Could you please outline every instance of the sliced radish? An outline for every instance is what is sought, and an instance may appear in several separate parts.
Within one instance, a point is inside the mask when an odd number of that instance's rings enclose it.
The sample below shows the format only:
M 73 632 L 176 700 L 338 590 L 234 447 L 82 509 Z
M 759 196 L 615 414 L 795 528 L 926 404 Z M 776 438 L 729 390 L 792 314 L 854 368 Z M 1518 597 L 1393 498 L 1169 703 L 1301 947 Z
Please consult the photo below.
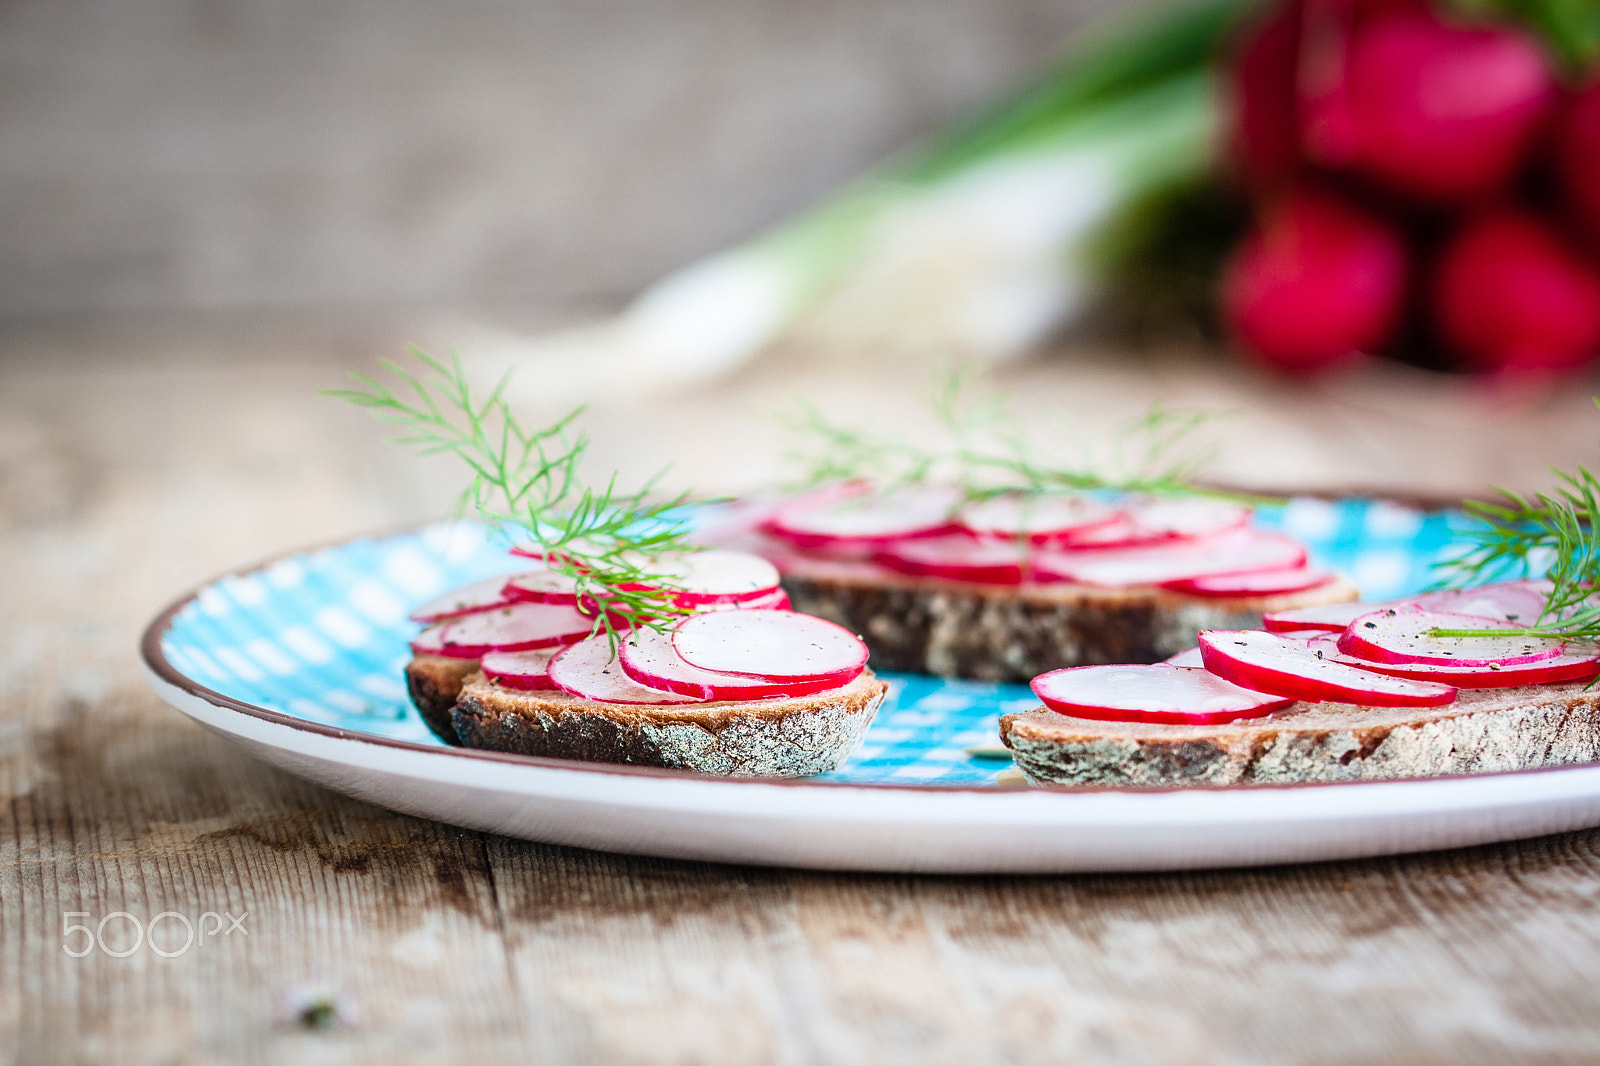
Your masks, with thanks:
M 956 527 L 951 515 L 960 502 L 960 494 L 951 488 L 923 488 L 877 493 L 858 483 L 812 493 L 777 509 L 766 528 L 802 547 L 820 547 L 845 542 L 880 542 L 947 532 Z
M 1211 537 L 1247 526 L 1251 516 L 1250 508 L 1213 500 L 1185 499 L 1137 501 L 1123 507 L 1120 521 L 1102 524 L 1062 538 L 1064 546 L 1088 548 L 1123 548 Z
M 683 605 L 714 603 L 733 603 L 770 596 L 779 586 L 780 574 L 773 564 L 760 556 L 745 552 L 722 550 L 707 550 L 685 554 L 660 563 L 660 571 L 672 586 L 673 599 Z
M 896 572 L 919 576 L 943 577 L 955 580 L 994 584 L 1019 584 L 1031 573 L 1031 549 L 1026 542 L 977 540 L 966 534 L 953 534 L 944 536 L 913 539 L 889 544 L 875 554 L 874 561 Z
M 629 677 L 614 654 L 608 636 L 601 634 L 582 641 L 563 650 L 552 659 L 549 668 L 549 677 L 556 687 L 578 697 L 604 703 L 645 705 L 656 704 L 690 704 L 704 702 L 698 698 L 659 690 L 641 684 Z
M 537 570 L 514 576 L 504 584 L 504 592 L 508 598 L 518 601 L 552 603 L 576 607 L 579 601 L 576 578 L 571 575 L 551 570 Z
M 486 654 L 479 665 L 487 677 L 498 682 L 505 687 L 528 691 L 547 690 L 556 688 L 549 676 L 549 665 L 553 657 L 559 652 L 559 647 L 512 652 L 497 651 Z
M 1087 719 L 1170 724 L 1209 724 L 1263 716 L 1287 706 L 1292 701 L 1240 687 L 1203 670 L 1163 664 L 1145 665 L 1110 665 L 1077 667 L 1052 671 L 1032 679 L 1031 689 L 1047 707 L 1063 714 Z
M 705 670 L 772 681 L 831 681 L 835 686 L 849 682 L 862 672 L 869 655 L 866 645 L 847 629 L 825 619 L 789 611 L 748 610 L 696 615 L 680 623 L 672 632 L 672 646 L 687 664 Z
M 511 602 L 511 598 L 503 593 L 508 580 L 503 576 L 489 578 L 455 589 L 416 608 L 410 615 L 411 620 L 421 623 L 433 623 L 503 606 Z
M 571 607 L 539 603 L 516 603 L 505 607 L 468 615 L 430 627 L 412 641 L 411 646 L 416 653 L 461 658 L 478 658 L 492 651 L 518 651 L 569 644 L 583 639 L 591 633 L 595 621 Z
M 1199 541 L 1106 551 L 1041 551 L 1035 559 L 1036 572 L 1042 577 L 1107 587 L 1160 584 L 1181 580 L 1279 570 L 1305 564 L 1306 548 L 1287 537 L 1247 529 Z
M 1411 601 L 1425 610 L 1502 619 L 1525 626 L 1534 624 L 1544 609 L 1552 586 L 1548 581 L 1528 580 L 1500 583 L 1472 588 L 1434 591 L 1415 596 Z
M 1414 606 L 1381 609 L 1354 619 L 1337 640 L 1341 653 L 1372 662 L 1415 663 L 1470 667 L 1508 666 L 1549 659 L 1562 653 L 1564 642 L 1550 638 L 1493 636 L 1477 637 L 1443 637 L 1430 635 L 1431 630 L 1497 630 L 1507 628 L 1508 623 L 1496 618 L 1420 610 Z
M 1435 706 L 1450 703 L 1456 696 L 1455 686 L 1391 677 L 1351 666 L 1320 655 L 1305 642 L 1262 631 L 1235 631 L 1213 630 L 1200 633 L 1199 642 L 1206 669 L 1219 677 L 1254 690 L 1305 701 L 1336 701 L 1372 706 Z
M 1085 496 L 1008 494 L 968 504 L 960 509 L 958 517 L 962 525 L 975 535 L 1031 540 L 1038 543 L 1064 538 L 1115 522 L 1121 517 L 1121 512 L 1105 503 Z
M 1340 633 L 1355 619 L 1380 608 L 1383 604 L 1355 602 L 1321 605 L 1267 613 L 1263 619 L 1264 628 L 1269 632 L 1282 633 L 1306 630 L 1314 630 Z
M 839 687 L 840 682 L 831 679 L 811 680 L 768 680 L 706 670 L 692 665 L 684 660 L 674 647 L 672 633 L 642 628 L 627 636 L 621 644 L 620 661 L 628 676 L 649 687 L 708 700 L 726 700 L 745 701 L 784 697 L 796 697 Z
M 1325 635 L 1311 644 L 1312 650 L 1322 650 L 1325 657 L 1380 674 L 1417 680 L 1441 682 L 1463 688 L 1494 688 L 1576 681 L 1588 681 L 1600 675 L 1600 649 L 1593 646 L 1572 646 L 1560 655 L 1532 662 L 1505 666 L 1471 667 L 1415 663 L 1375 663 L 1339 653 L 1336 638 Z
M 1215 575 L 1182 579 L 1163 583 L 1162 587 L 1172 591 L 1203 597 L 1232 597 L 1273 595 L 1310 590 L 1324 586 L 1334 581 L 1333 573 L 1302 565 L 1294 567 L 1241 574 Z
M 1180 652 L 1164 660 L 1165 664 L 1176 667 L 1181 667 L 1203 669 L 1204 665 L 1200 650 L 1197 646 Z

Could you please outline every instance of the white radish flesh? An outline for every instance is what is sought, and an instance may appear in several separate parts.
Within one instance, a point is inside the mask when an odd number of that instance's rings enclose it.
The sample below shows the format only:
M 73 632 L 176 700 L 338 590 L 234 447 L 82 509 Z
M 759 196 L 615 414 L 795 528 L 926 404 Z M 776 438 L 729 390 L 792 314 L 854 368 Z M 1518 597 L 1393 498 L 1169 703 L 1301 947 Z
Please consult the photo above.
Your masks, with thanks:
M 1276 570 L 1304 565 L 1307 556 L 1303 546 L 1285 536 L 1245 530 L 1205 540 L 1109 551 L 1045 551 L 1038 554 L 1033 565 L 1041 578 L 1052 578 L 1105 587 L 1121 587 L 1164 584 L 1171 581 Z
M 1543 611 L 1552 585 L 1546 581 L 1527 580 L 1506 582 L 1472 588 L 1434 591 L 1415 596 L 1411 601 L 1425 610 L 1503 619 L 1521 626 L 1533 625 Z
M 1274 595 L 1311 590 L 1331 583 L 1335 578 L 1331 573 L 1303 565 L 1289 568 L 1241 574 L 1217 575 L 1182 579 L 1162 584 L 1168 590 L 1202 597 L 1237 597 Z
M 847 629 L 824 619 L 788 611 L 745 610 L 703 614 L 688 618 L 672 630 L 672 645 L 680 657 L 691 666 L 710 671 L 772 681 L 830 681 L 835 685 L 847 683 L 861 673 L 869 657 L 866 645 Z
M 573 643 L 588 636 L 593 629 L 593 620 L 571 607 L 539 603 L 517 603 L 501 608 L 471 614 L 430 627 L 412 641 L 411 646 L 416 653 L 461 658 L 478 658 L 492 651 L 518 651 Z
M 576 578 L 571 575 L 551 570 L 539 570 L 517 575 L 505 583 L 505 592 L 508 597 L 519 601 L 552 603 L 570 606 L 576 606 L 579 600 Z
M 766 528 L 803 547 L 818 547 L 841 542 L 882 542 L 949 531 L 955 527 L 952 515 L 961 500 L 957 491 L 948 489 L 910 489 L 878 494 L 861 485 L 842 486 L 801 498 L 777 510 Z
M 1046 495 L 1002 495 L 961 507 L 958 517 L 965 529 L 980 536 L 1028 539 L 1038 543 L 1085 533 L 1089 530 L 1116 522 L 1121 512 L 1107 504 L 1084 496 Z
M 1184 650 L 1166 659 L 1164 663 L 1170 666 L 1203 669 L 1204 665 L 1200 650 L 1198 646 Z
M 642 628 L 626 636 L 620 647 L 620 663 L 628 676 L 648 687 L 707 700 L 745 701 L 785 697 L 796 697 L 839 687 L 840 682 L 829 679 L 800 681 L 760 679 L 702 669 L 686 662 L 676 650 L 670 633 Z
M 416 608 L 410 615 L 411 620 L 421 623 L 428 624 L 506 605 L 513 600 L 504 592 L 508 579 L 501 576 L 489 578 L 455 589 Z
M 691 704 L 705 702 L 699 698 L 664 691 L 640 684 L 627 674 L 614 654 L 608 636 L 601 634 L 566 648 L 552 659 L 548 674 L 556 687 L 575 696 L 599 702 L 632 705 Z
M 1066 547 L 1115 548 L 1207 538 L 1247 526 L 1251 516 L 1250 508 L 1218 501 L 1190 499 L 1186 500 L 1151 500 L 1135 502 L 1122 508 L 1122 521 L 1094 526 L 1063 538 Z
M 549 676 L 549 664 L 560 648 L 551 648 L 512 652 L 490 652 L 483 657 L 480 666 L 486 677 L 499 683 L 504 687 L 527 691 L 548 690 L 556 688 Z
M 1431 630 L 1502 630 L 1510 624 L 1500 619 L 1419 610 L 1413 607 L 1380 609 L 1353 620 L 1337 640 L 1341 653 L 1372 662 L 1395 663 L 1417 663 L 1469 667 L 1507 666 L 1548 659 L 1560 654 L 1564 646 L 1561 640 L 1518 636 L 1453 637 L 1433 636 Z
M 729 603 L 765 597 L 777 590 L 780 578 L 777 568 L 769 561 L 751 553 L 725 550 L 707 550 L 660 560 L 660 571 L 671 588 L 674 600 L 684 605 L 708 603 Z
M 1053 671 L 1034 678 L 1030 687 L 1047 707 L 1065 715 L 1100 720 L 1178 724 L 1210 724 L 1263 716 L 1285 707 L 1292 701 L 1239 687 L 1203 670 L 1163 664 L 1077 667 Z
M 1019 584 L 1031 574 L 1031 549 L 1025 542 L 1001 541 L 979 541 L 963 533 L 944 536 L 912 539 L 893 543 L 880 550 L 874 557 L 878 563 L 899 573 L 989 584 Z
M 1321 605 L 1267 613 L 1263 620 L 1265 631 L 1277 633 L 1313 630 L 1340 633 L 1354 620 L 1385 605 L 1373 603 L 1354 602 Z
M 1600 647 L 1569 645 L 1568 650 L 1557 656 L 1528 663 L 1503 666 L 1474 667 L 1450 666 L 1421 663 L 1374 663 L 1338 652 L 1336 639 L 1327 634 L 1310 644 L 1314 651 L 1322 650 L 1325 657 L 1372 672 L 1416 680 L 1441 682 L 1461 688 L 1498 688 L 1590 680 L 1600 675 Z
M 1308 702 L 1334 701 L 1370 706 L 1436 706 L 1452 702 L 1457 692 L 1455 686 L 1403 679 L 1370 672 L 1317 654 L 1308 643 L 1261 631 L 1203 631 L 1198 639 L 1206 669 L 1219 677 L 1254 690 Z

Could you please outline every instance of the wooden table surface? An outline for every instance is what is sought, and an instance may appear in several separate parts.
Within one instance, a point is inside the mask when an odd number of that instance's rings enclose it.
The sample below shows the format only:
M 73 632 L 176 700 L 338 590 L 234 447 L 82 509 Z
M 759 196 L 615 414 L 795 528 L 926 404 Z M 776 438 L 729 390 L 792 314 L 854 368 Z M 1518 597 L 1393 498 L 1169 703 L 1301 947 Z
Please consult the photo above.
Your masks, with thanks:
M 799 872 L 651 860 L 524 843 L 400 816 L 325 791 L 262 765 L 163 706 L 140 681 L 134 642 L 146 619 L 178 592 L 227 567 L 285 549 L 429 515 L 447 498 L 451 473 L 389 452 L 375 427 L 312 393 L 397 345 L 398 328 L 223 319 L 204 323 L 120 322 L 0 330 L 0 1060 L 141 1062 L 1112 1063 L 1594 1062 L 1600 1059 L 1600 831 L 1446 853 L 1324 865 L 1152 876 L 942 878 Z M 1002 375 L 1032 417 L 1076 416 L 1092 428 L 1157 398 L 1232 411 L 1219 468 L 1230 477 L 1462 492 L 1492 481 L 1539 486 L 1544 465 L 1592 459 L 1600 423 L 1586 384 L 1509 396 L 1382 367 L 1302 390 L 1190 355 L 1083 352 L 1013 368 Z M 767 414 L 797 390 L 887 423 L 915 421 L 908 368 L 768 362 L 714 388 L 654 405 L 596 409 L 597 461 L 648 468 L 677 455 L 681 476 L 721 490 L 770 474 L 781 444 Z M 168 959 L 149 949 L 71 958 L 64 923 L 95 923 L 120 910 L 146 922 L 159 914 L 243 916 L 240 927 Z M 338 1020 L 322 1028 L 300 1024 L 322 1002 Z M 126 944 L 124 918 L 104 928 L 110 947 Z

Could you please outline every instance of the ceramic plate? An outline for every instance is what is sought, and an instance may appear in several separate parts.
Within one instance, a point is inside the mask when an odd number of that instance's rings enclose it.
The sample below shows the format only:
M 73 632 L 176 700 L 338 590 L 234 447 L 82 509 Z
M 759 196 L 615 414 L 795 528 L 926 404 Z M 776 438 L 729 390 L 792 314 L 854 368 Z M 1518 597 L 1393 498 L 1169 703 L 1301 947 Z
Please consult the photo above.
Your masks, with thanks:
M 995 783 L 1010 761 L 993 757 L 1000 714 L 1037 705 L 1025 687 L 888 674 L 893 692 L 856 753 L 834 773 L 795 782 L 739 780 L 457 749 L 435 740 L 407 701 L 402 672 L 416 626 L 405 618 L 412 606 L 457 585 L 518 567 L 475 523 L 447 523 L 293 554 L 210 583 L 169 607 L 147 629 L 142 648 L 150 684 L 171 705 L 281 768 L 375 804 L 444 822 L 533 840 L 671 857 L 843 869 L 943 872 L 1048 872 L 1176 869 L 1334 859 L 1477 844 L 1600 825 L 1600 766 L 1388 783 L 1129 792 L 1006 790 Z M 1286 530 L 1309 544 L 1316 562 L 1350 573 L 1368 598 L 1394 597 L 1426 586 L 1432 564 L 1450 549 L 1461 516 L 1378 501 L 1297 499 L 1259 515 L 1260 526 Z

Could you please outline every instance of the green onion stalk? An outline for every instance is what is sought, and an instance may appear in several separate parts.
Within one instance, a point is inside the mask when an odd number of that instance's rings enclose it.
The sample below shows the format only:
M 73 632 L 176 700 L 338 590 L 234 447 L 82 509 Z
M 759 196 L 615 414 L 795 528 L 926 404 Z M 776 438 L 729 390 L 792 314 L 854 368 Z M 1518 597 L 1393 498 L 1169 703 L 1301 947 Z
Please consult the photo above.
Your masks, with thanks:
M 1169 191 L 1192 186 L 1215 172 L 1220 121 L 1214 61 L 1225 36 L 1254 0 L 1200 0 L 1178 7 L 1147 11 L 1080 39 L 1038 78 L 985 114 L 887 162 L 811 210 L 763 235 L 679 270 L 647 289 L 616 318 L 476 356 L 476 375 L 495 380 L 512 367 L 527 398 L 555 406 L 630 387 L 642 390 L 715 378 L 788 336 L 807 331 L 839 348 L 908 347 L 960 359 L 991 363 L 1026 351 L 1094 295 L 1103 268 L 1095 251 L 1120 213 Z

